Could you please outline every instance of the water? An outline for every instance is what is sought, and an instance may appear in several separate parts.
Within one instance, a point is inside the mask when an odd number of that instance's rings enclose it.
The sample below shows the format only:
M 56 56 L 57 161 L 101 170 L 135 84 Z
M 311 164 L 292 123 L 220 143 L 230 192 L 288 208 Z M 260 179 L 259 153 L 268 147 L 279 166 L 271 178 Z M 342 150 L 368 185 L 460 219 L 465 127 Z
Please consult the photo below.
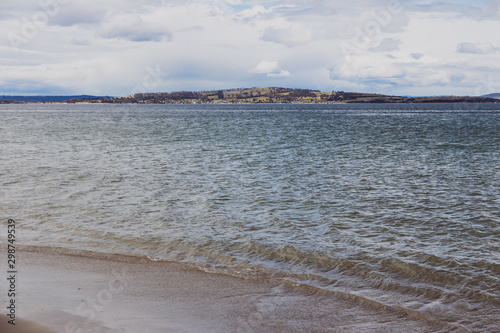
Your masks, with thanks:
M 385 307 L 420 320 L 441 324 L 444 331 L 498 331 L 500 327 L 500 105 L 442 105 L 302 105 L 191 106 L 101 105 L 5 105 L 0 107 L 0 177 L 3 219 L 16 218 L 22 243 L 147 256 L 152 259 L 184 262 L 212 271 L 247 276 L 263 276 L 318 288 L 345 297 L 363 300 L 366 306 Z

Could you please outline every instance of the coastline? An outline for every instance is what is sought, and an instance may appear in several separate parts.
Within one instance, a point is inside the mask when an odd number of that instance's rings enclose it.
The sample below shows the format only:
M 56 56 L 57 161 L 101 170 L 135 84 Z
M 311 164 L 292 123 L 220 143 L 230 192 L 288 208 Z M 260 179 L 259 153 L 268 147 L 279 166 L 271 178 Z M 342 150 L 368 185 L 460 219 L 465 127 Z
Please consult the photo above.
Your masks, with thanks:
M 248 88 L 229 89 L 208 91 L 191 91 L 159 92 L 151 92 L 137 93 L 132 95 L 115 97 L 109 96 L 76 95 L 60 96 L 0 96 L 0 103 L 66 104 L 171 104 L 175 105 L 182 104 L 213 104 L 217 105 L 226 104 L 319 104 L 325 105 L 334 104 L 398 104 L 443 103 L 499 103 L 500 99 L 495 94 L 482 96 L 457 96 L 453 95 L 431 96 L 420 96 L 416 97 L 388 95 L 377 93 L 332 91 L 323 91 L 312 89 L 304 89 L 277 87 L 271 87 L 257 88 Z
M 71 250 L 59 248 L 24 247 L 20 254 L 18 310 L 15 328 L 11 327 L 7 331 L 1 326 L 3 332 L 143 332 L 300 332 L 350 331 L 390 332 L 423 332 L 440 330 L 435 325 L 396 313 L 388 309 L 372 308 L 366 304 L 305 288 L 270 280 L 258 279 L 246 279 L 214 273 L 209 273 L 180 263 L 152 261 L 145 258 Z M 46 327 L 46 331 L 34 327 L 34 323 Z

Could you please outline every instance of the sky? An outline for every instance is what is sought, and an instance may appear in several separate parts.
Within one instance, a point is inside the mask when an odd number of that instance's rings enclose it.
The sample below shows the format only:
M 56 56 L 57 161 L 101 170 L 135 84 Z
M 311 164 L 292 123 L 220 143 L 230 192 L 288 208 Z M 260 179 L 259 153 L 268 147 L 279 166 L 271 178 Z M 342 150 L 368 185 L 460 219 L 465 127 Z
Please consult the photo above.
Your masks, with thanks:
M 198 91 L 250 87 L 280 87 L 317 89 L 323 91 L 352 91 L 414 96 L 455 95 L 481 95 L 500 92 L 500 0 L 308 0 L 218 0 L 18 0 L 14 1 L 0 0 L 0 95 L 69 95 L 80 94 L 126 96 L 142 92 Z

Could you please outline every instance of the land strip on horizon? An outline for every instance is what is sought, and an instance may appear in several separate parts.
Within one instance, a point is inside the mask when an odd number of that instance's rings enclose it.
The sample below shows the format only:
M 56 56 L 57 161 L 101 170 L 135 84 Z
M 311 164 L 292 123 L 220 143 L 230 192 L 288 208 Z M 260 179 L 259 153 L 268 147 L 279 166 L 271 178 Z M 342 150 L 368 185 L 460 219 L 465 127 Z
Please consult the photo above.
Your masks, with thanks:
M 80 95 L 74 96 L 0 96 L 0 103 L 70 103 L 75 104 L 79 103 L 136 104 L 241 104 L 266 103 L 292 103 L 315 104 L 356 103 L 496 103 L 500 102 L 500 94 L 492 94 L 484 96 L 441 96 L 419 97 L 394 96 L 379 94 L 337 91 L 327 92 L 322 92 L 318 90 L 306 89 L 276 88 L 270 87 L 268 88 L 247 88 L 196 92 L 188 91 L 183 91 L 167 93 L 138 93 L 133 95 L 120 97 Z

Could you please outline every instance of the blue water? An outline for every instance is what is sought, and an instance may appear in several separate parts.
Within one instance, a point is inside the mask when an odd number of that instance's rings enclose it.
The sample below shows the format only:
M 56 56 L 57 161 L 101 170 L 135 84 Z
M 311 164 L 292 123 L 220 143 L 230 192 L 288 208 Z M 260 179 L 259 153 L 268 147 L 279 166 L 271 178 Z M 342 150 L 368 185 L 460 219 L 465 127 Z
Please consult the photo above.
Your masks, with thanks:
M 152 259 L 184 262 L 215 272 L 280 279 L 365 301 L 366 306 L 387 307 L 410 317 L 441 324 L 444 331 L 498 331 L 500 325 L 500 104 L 427 105 L 238 105 L 211 106 L 83 105 L 0 105 L 0 183 L 2 219 L 15 218 L 24 243 L 146 256 Z

